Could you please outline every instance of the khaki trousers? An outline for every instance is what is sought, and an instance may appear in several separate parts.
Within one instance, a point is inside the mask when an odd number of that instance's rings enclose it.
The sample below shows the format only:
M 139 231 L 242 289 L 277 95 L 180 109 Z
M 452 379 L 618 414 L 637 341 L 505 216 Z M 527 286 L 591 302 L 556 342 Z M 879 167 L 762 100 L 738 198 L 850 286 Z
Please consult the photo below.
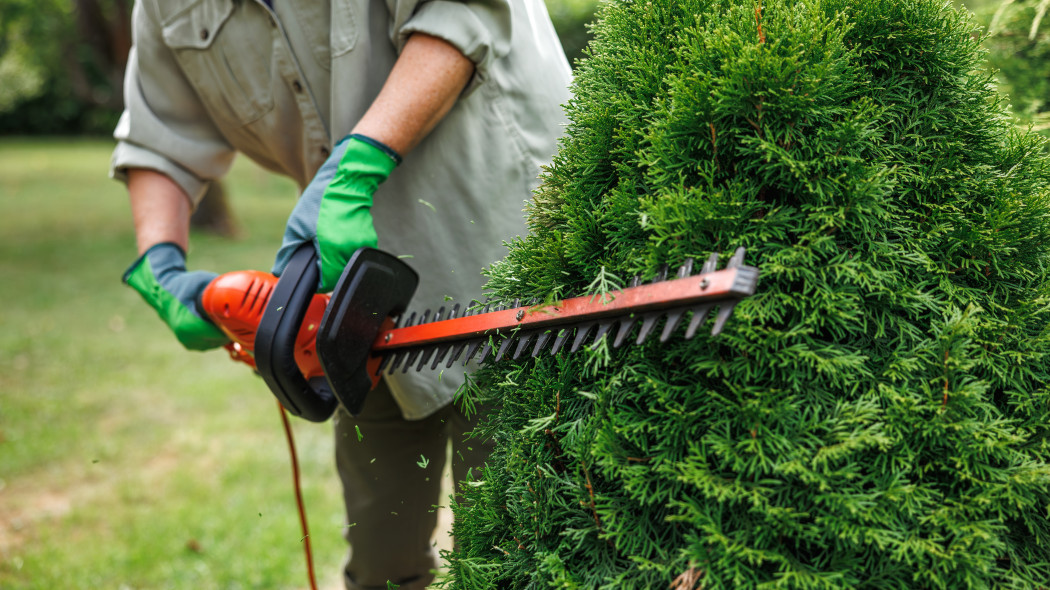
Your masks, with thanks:
M 456 483 L 468 478 L 469 469 L 478 470 L 491 450 L 491 442 L 464 439 L 476 422 L 476 415 L 468 420 L 453 403 L 422 420 L 406 421 L 384 382 L 369 394 L 360 415 L 353 417 L 340 406 L 334 418 L 336 463 L 342 481 L 347 517 L 345 535 L 350 547 L 344 570 L 347 590 L 386 590 L 388 581 L 398 584 L 401 590 L 423 590 L 434 578 L 438 560 L 430 539 L 437 525 L 438 505 L 447 505 L 448 499 L 441 497 L 441 481 L 448 445 L 452 445 L 452 474 Z

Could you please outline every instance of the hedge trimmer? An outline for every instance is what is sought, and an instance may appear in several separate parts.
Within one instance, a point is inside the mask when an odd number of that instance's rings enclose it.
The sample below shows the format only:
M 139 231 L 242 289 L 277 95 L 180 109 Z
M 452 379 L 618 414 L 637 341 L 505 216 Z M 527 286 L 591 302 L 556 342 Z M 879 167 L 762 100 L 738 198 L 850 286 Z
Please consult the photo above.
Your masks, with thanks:
M 477 304 L 462 309 L 460 305 L 419 313 L 405 313 L 418 283 L 418 275 L 401 260 L 380 250 L 361 248 L 350 260 L 331 295 L 314 294 L 318 273 L 312 247 L 306 245 L 297 252 L 280 279 L 261 271 L 237 271 L 218 276 L 203 293 L 203 309 L 232 340 L 227 347 L 234 358 L 254 366 L 283 406 L 291 413 L 317 423 L 329 418 L 340 402 L 353 414 L 359 413 L 368 392 L 385 372 L 433 369 L 471 361 L 490 362 L 575 351 L 608 337 L 614 348 L 629 342 L 641 344 L 658 332 L 660 341 L 667 341 L 682 324 L 686 324 L 685 338 L 692 338 L 717 306 L 712 333 L 719 334 L 738 301 L 754 293 L 759 269 L 743 264 L 744 248 L 736 250 L 723 270 L 716 270 L 719 254 L 712 254 L 695 275 L 693 260 L 686 261 L 670 279 L 666 270 L 646 284 L 635 278 L 627 287 L 602 294 L 581 296 L 544 304 Z
M 341 403 L 352 415 L 360 412 L 368 392 L 377 384 L 383 372 L 435 369 L 478 358 L 478 363 L 575 351 L 608 337 L 615 348 L 630 340 L 640 345 L 659 330 L 661 342 L 669 339 L 689 314 L 685 337 L 692 338 L 716 306 L 712 335 L 720 333 L 738 301 L 754 293 L 759 270 L 743 264 L 744 249 L 738 249 L 723 270 L 716 270 L 718 254 L 711 255 L 696 275 L 690 259 L 669 279 L 666 270 L 646 285 L 635 279 L 629 286 L 602 294 L 581 296 L 546 304 L 481 304 L 417 313 L 405 313 L 418 283 L 418 275 L 401 260 L 377 249 L 359 249 L 348 263 L 332 294 L 314 294 L 319 272 L 312 244 L 306 244 L 295 253 L 280 279 L 262 271 L 238 271 L 220 275 L 204 290 L 201 307 L 232 341 L 226 346 L 233 358 L 256 368 L 283 408 L 281 415 L 291 455 L 294 485 L 311 588 L 317 588 L 293 436 L 285 410 L 315 423 L 327 420 Z

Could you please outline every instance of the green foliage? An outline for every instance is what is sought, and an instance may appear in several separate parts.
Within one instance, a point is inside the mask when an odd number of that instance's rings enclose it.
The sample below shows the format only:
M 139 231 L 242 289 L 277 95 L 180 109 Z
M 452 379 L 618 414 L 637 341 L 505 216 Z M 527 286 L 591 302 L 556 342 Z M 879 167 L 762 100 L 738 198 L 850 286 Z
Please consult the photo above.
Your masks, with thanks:
M 1046 11 L 1050 4 L 1042 0 L 1001 0 L 996 2 L 975 7 L 980 23 L 988 29 L 985 44 L 989 51 L 988 67 L 996 74 L 1002 93 L 1009 97 L 1013 111 L 1023 126 L 1032 125 L 1035 130 L 1045 134 L 1050 130 L 1050 107 L 1047 103 L 1047 98 L 1050 93 L 1050 19 L 1045 18 Z
M 530 230 L 489 273 L 494 296 L 548 299 L 606 288 L 615 277 L 654 276 L 660 267 L 744 246 L 762 274 L 758 292 L 741 303 L 722 334 L 541 359 L 483 369 L 466 395 L 470 402 L 492 401 L 501 409 L 485 429 L 499 445 L 486 470 L 456 509 L 458 549 L 448 555 L 451 588 L 1009 588 L 1037 588 L 1050 581 L 1050 467 L 1046 264 L 1050 237 L 1050 199 L 1044 139 L 1016 130 L 998 96 L 968 15 L 934 0 L 840 0 L 743 2 L 727 0 L 623 0 L 602 5 L 587 59 L 578 67 L 567 135 L 529 210 Z
M 62 0 L 46 0 L 39 2 L 24 0 L 0 0 L 0 134 L 50 134 L 83 133 L 106 134 L 111 132 L 119 115 L 119 101 L 112 101 L 114 94 L 119 97 L 120 87 L 103 72 L 87 38 L 76 26 L 77 12 L 73 2 Z M 111 18 L 118 8 L 102 2 Z M 94 35 L 103 35 L 104 31 L 94 31 Z
M 60 61 L 59 45 L 55 42 L 39 43 L 44 40 L 65 38 L 70 33 L 72 16 L 69 4 L 52 1 L 34 2 L 26 0 L 5 0 L 0 3 L 0 113 L 9 110 L 23 100 L 37 96 L 43 88 L 49 66 Z
M 591 38 L 588 24 L 593 20 L 598 4 L 598 0 L 546 0 L 546 6 L 564 51 L 570 63 L 574 64 L 582 55 L 584 49 Z

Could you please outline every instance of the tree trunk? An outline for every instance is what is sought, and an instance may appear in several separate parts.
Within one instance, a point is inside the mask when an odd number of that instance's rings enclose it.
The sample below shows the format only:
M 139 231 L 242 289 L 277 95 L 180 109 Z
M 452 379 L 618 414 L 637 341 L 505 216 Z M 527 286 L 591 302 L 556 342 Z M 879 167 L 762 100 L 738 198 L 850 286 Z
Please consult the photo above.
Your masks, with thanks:
M 199 205 L 191 217 L 191 229 L 197 231 L 225 237 L 235 237 L 238 233 L 237 224 L 232 211 L 229 206 L 226 191 L 222 182 L 216 181 L 211 183 L 209 188 Z

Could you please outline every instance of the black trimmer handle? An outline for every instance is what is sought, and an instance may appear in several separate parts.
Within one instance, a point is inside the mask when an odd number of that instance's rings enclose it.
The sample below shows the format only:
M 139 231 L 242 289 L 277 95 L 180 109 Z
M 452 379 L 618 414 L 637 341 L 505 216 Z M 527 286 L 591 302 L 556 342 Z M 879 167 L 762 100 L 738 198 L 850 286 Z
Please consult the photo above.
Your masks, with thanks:
M 406 264 L 391 254 L 373 248 L 361 248 L 353 255 L 344 269 L 325 311 L 317 336 L 316 349 L 330 388 L 346 409 L 355 416 L 360 412 L 366 397 L 375 382 L 375 371 L 368 370 L 372 345 L 387 317 L 402 315 L 412 298 L 418 285 L 418 274 Z
M 295 342 L 304 318 L 318 284 L 319 272 L 314 247 L 308 241 L 296 251 L 278 281 L 256 332 L 254 351 L 257 371 L 283 406 L 293 415 L 315 422 L 323 422 L 329 418 L 338 406 L 338 401 L 324 380 L 318 378 L 306 381 L 295 360 Z

